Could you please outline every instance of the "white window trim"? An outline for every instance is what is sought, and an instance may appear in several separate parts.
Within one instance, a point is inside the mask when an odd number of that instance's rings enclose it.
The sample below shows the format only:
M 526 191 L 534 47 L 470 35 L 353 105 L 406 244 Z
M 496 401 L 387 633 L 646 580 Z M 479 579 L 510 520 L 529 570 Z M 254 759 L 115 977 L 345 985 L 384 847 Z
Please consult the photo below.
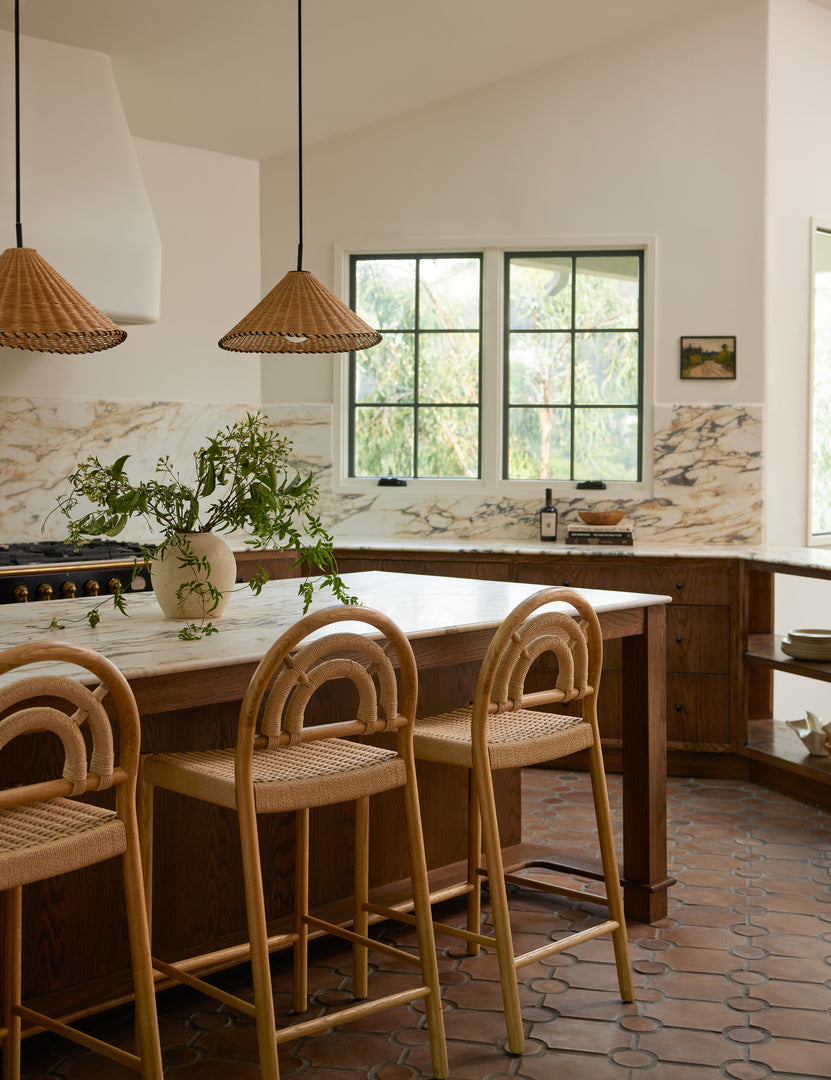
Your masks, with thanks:
M 341 495 L 375 494 L 391 508 L 412 503 L 414 497 L 448 496 L 513 497 L 520 499 L 539 497 L 542 486 L 551 487 L 555 498 L 577 497 L 575 481 L 507 480 L 501 477 L 503 411 L 501 407 L 503 388 L 501 365 L 488 361 L 488 355 L 502 355 L 503 306 L 500 296 L 504 279 L 504 251 L 606 250 L 612 248 L 641 248 L 644 252 L 643 394 L 643 480 L 636 483 L 607 483 L 605 491 L 579 490 L 579 498 L 585 502 L 651 497 L 653 484 L 654 398 L 655 282 L 656 236 L 626 236 L 493 239 L 482 240 L 414 238 L 406 241 L 385 239 L 340 240 L 334 244 L 334 292 L 348 302 L 350 256 L 356 254 L 391 254 L 403 252 L 479 251 L 483 252 L 482 377 L 481 393 L 482 431 L 497 433 L 491 445 L 483 439 L 480 479 L 406 478 L 407 487 L 379 487 L 377 479 L 348 477 L 349 354 L 337 354 L 333 359 L 333 448 L 332 491 Z
M 806 427 L 807 435 L 807 502 L 805 527 L 807 536 L 806 544 L 810 547 L 828 547 L 831 543 L 831 533 L 813 533 L 813 500 L 814 490 L 813 451 L 814 375 L 815 309 L 815 275 L 817 258 L 816 251 L 816 239 L 818 231 L 831 233 L 831 223 L 825 223 L 818 219 L 810 218 L 809 266 L 809 284 L 808 399 L 808 411 Z

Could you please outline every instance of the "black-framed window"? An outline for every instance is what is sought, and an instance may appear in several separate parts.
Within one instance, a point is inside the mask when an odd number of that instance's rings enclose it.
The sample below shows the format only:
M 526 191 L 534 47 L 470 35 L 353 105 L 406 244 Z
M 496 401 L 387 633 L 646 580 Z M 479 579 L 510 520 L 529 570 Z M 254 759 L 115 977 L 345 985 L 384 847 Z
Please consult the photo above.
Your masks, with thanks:
M 350 302 L 358 313 L 385 336 L 381 345 L 349 356 L 348 476 L 355 478 L 481 479 L 494 482 L 599 480 L 624 483 L 643 481 L 644 343 L 644 250 L 640 248 L 573 250 L 513 250 L 490 248 L 470 251 L 357 254 L 350 255 Z M 483 296 L 493 297 L 503 317 L 483 320 Z M 481 405 L 484 378 L 494 398 Z
M 612 251 L 506 252 L 504 256 L 504 313 L 503 478 L 514 480 L 603 480 L 607 482 L 630 482 L 642 479 L 643 351 L 643 251 Z
M 482 253 L 352 255 L 350 262 L 350 300 L 357 313 L 384 335 L 380 345 L 350 355 L 349 402 L 349 475 L 359 477 L 479 478 L 481 471 L 480 438 L 481 415 L 480 404 L 482 349 Z

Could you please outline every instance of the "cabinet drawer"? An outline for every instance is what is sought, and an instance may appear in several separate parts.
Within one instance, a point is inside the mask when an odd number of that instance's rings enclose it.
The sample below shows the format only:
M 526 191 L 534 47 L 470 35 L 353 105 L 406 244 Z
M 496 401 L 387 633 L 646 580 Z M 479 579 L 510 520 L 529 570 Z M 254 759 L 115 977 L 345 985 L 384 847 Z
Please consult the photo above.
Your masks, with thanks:
M 702 750 L 722 748 L 731 743 L 730 690 L 729 675 L 690 675 L 674 673 L 667 676 L 667 741 L 679 748 Z
M 730 674 L 730 608 L 713 606 L 672 604 L 667 606 L 666 614 L 667 620 L 667 672 L 691 673 Z
M 645 565 L 633 557 L 618 559 L 600 555 L 590 561 L 550 561 L 518 562 L 517 577 L 519 581 L 586 588 L 606 589 L 669 595 L 681 604 L 699 604 L 726 605 L 730 603 L 731 574 L 728 566 L 709 565 L 691 566 L 681 563 L 676 567 Z

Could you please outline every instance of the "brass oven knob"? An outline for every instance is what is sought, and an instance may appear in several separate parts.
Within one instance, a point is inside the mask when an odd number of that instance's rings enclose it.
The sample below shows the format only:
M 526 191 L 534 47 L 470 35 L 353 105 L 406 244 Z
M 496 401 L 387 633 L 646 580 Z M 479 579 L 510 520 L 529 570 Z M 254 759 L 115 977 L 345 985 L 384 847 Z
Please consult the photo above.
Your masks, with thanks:
M 61 591 L 62 595 L 67 598 L 75 598 L 77 590 L 75 583 L 70 581 L 67 581 L 62 584 Z
M 90 596 L 98 596 L 100 589 L 99 582 L 93 579 L 91 579 L 84 583 L 84 594 Z
M 53 593 L 52 585 L 48 583 L 43 583 L 38 586 L 37 592 L 40 600 L 51 600 Z
M 114 593 L 120 589 L 122 583 L 118 577 L 113 576 L 108 580 L 107 585 L 108 590 L 112 593 Z
M 13 589 L 13 597 L 16 602 L 28 602 L 28 589 L 26 585 L 20 584 Z

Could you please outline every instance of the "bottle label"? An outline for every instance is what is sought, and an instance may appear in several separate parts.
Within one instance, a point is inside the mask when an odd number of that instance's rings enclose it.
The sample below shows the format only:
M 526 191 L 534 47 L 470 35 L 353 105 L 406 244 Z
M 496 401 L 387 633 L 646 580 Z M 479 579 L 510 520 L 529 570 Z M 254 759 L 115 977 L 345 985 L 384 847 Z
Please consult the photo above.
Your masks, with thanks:
M 555 540 L 557 531 L 557 512 L 555 508 L 543 509 L 540 514 L 540 539 Z

